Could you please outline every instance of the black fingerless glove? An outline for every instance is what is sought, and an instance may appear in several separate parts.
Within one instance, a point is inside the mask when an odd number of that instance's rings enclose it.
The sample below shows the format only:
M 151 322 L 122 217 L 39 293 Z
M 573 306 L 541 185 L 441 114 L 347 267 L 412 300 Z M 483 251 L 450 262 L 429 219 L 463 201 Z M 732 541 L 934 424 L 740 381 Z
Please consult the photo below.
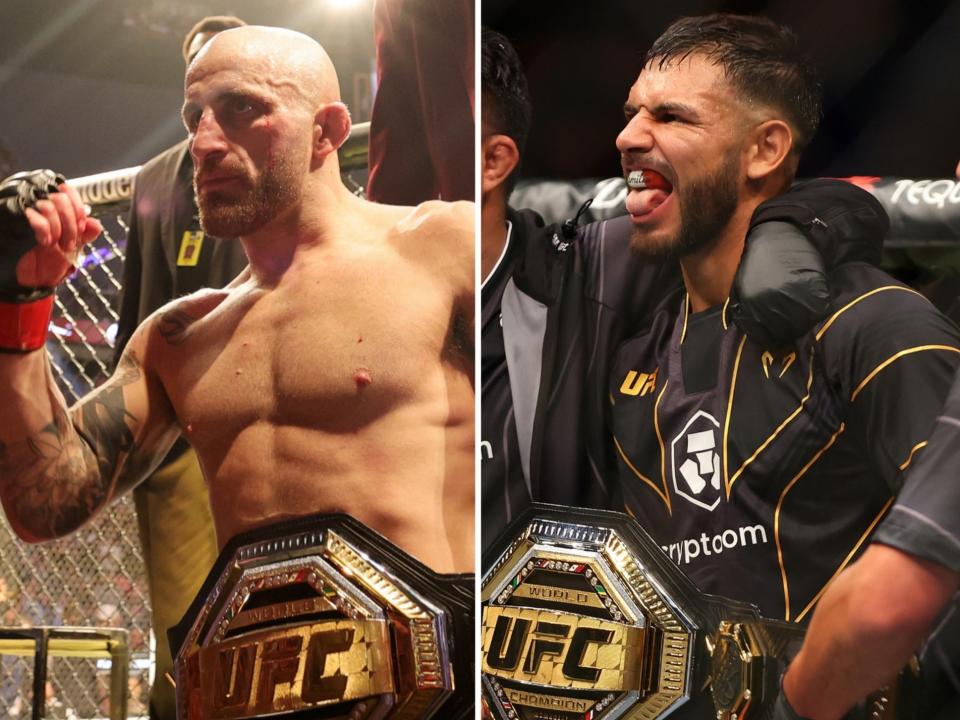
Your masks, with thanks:
M 843 181 L 820 179 L 797 184 L 788 192 L 759 205 L 751 220 L 740 265 L 735 276 L 730 302 L 730 317 L 753 342 L 765 348 L 774 349 L 788 346 L 808 332 L 828 314 L 830 297 L 826 274 L 839 263 L 854 261 L 879 262 L 883 238 L 889 227 L 889 220 L 880 203 L 866 191 Z
M 830 297 L 823 260 L 819 252 L 796 226 L 787 222 L 769 221 L 752 228 L 735 278 L 730 307 L 732 320 L 753 342 L 766 349 L 778 349 L 786 346 L 806 333 L 828 313 Z
M 65 182 L 64 178 L 49 169 L 18 173 L 7 178 L 0 185 L 0 299 L 10 300 L 18 296 L 34 294 L 37 289 L 21 286 L 16 277 L 16 268 L 20 258 L 36 246 L 35 235 L 26 218 L 25 209 L 34 206 L 38 200 L 46 198 L 50 194 L 58 191 L 58 185 Z M 53 292 L 47 288 L 45 295 Z
M 58 186 L 66 180 L 49 169 L 15 174 L 0 183 L 0 352 L 30 352 L 43 346 L 53 306 L 53 289 L 22 286 L 17 279 L 17 266 L 21 258 L 36 246 L 35 235 L 26 217 L 25 210 L 50 194 L 58 191 Z

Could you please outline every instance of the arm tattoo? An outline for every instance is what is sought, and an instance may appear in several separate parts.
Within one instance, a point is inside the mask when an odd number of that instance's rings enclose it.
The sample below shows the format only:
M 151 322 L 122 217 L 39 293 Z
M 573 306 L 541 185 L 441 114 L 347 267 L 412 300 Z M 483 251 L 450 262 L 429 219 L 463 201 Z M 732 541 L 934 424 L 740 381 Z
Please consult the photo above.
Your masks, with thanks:
M 122 388 L 140 378 L 140 367 L 135 359 L 125 355 L 109 386 L 75 408 L 73 421 L 65 408 L 55 405 L 53 420 L 39 431 L 18 442 L 0 445 L 0 471 L 6 478 L 6 499 L 11 515 L 24 530 L 39 539 L 61 536 L 79 527 L 111 498 L 117 484 L 139 478 L 148 461 L 137 452 L 135 440 L 126 420 L 135 419 L 125 408 Z
M 135 419 L 125 408 L 123 396 L 123 387 L 139 379 L 141 375 L 139 367 L 134 358 L 124 355 L 109 386 L 89 400 L 78 405 L 79 418 L 75 425 L 77 432 L 96 457 L 101 478 L 112 478 L 124 458 L 130 455 L 134 447 L 134 437 L 126 422 L 126 418 Z
M 174 308 L 162 314 L 159 319 L 158 326 L 158 330 L 160 334 L 170 345 L 177 346 L 182 344 L 186 339 L 190 326 L 198 319 L 181 310 Z

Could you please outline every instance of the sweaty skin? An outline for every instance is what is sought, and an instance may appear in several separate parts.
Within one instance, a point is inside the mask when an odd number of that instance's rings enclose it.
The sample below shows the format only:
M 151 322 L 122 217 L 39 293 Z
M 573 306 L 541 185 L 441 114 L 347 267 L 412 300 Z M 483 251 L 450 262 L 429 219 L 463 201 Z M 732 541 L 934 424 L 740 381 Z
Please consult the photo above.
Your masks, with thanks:
M 335 151 L 349 133 L 349 120 L 339 98 L 335 74 L 324 51 L 310 39 L 288 31 L 247 27 L 223 32 L 208 44 L 188 69 L 183 115 L 191 136 L 199 204 L 205 223 L 236 223 L 251 265 L 226 289 L 205 291 L 174 301 L 144 322 L 131 340 L 114 377 L 68 412 L 54 385 L 45 353 L 0 356 L 0 492 L 11 526 L 28 541 L 70 533 L 110 500 L 139 482 L 183 431 L 196 449 L 207 481 L 220 546 L 244 530 L 314 512 L 348 512 L 438 572 L 473 571 L 473 204 L 430 202 L 416 208 L 374 205 L 354 196 L 341 184 Z M 252 202 L 258 181 L 272 173 L 283 177 L 282 199 L 237 221 L 235 207 Z

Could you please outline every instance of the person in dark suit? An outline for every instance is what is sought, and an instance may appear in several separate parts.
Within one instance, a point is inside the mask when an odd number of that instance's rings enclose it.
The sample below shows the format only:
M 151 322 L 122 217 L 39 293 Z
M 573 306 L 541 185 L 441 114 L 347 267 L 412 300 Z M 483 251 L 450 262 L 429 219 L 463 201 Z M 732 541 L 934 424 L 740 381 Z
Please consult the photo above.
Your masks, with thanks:
M 241 243 L 206 236 L 201 230 L 193 187 L 193 164 L 186 139 L 146 162 L 137 176 L 130 214 L 115 358 L 119 359 L 130 337 L 142 320 L 172 299 L 205 287 L 220 287 L 231 281 L 248 264 Z M 150 720 L 174 720 L 176 713 L 173 686 L 164 676 L 173 670 L 166 630 L 178 622 L 200 588 L 218 552 L 205 483 L 196 456 L 186 441 L 180 438 L 158 470 L 133 491 L 148 581 L 156 642 L 156 669 L 150 704 Z M 186 35 L 182 52 L 186 65 L 217 32 L 247 24 L 229 15 L 202 18 Z

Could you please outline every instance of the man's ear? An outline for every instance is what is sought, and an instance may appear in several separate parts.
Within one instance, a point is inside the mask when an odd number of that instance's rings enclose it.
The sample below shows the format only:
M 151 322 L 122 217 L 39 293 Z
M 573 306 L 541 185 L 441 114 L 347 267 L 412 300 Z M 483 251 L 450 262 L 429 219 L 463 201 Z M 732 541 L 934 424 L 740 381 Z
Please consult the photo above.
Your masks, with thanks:
M 334 102 L 325 105 L 316 113 L 314 121 L 313 155 L 315 159 L 321 159 L 332 152 L 336 152 L 348 138 L 351 130 L 351 121 L 348 108 L 341 102 Z
M 747 149 L 746 162 L 746 175 L 752 180 L 763 180 L 782 167 L 790 155 L 793 148 L 793 138 L 790 126 L 782 120 L 772 119 L 761 123 L 753 129 Z
M 504 183 L 519 163 L 520 159 L 519 151 L 513 139 L 508 136 L 500 134 L 493 134 L 486 137 L 482 142 L 481 193 L 485 194 L 495 189 Z

